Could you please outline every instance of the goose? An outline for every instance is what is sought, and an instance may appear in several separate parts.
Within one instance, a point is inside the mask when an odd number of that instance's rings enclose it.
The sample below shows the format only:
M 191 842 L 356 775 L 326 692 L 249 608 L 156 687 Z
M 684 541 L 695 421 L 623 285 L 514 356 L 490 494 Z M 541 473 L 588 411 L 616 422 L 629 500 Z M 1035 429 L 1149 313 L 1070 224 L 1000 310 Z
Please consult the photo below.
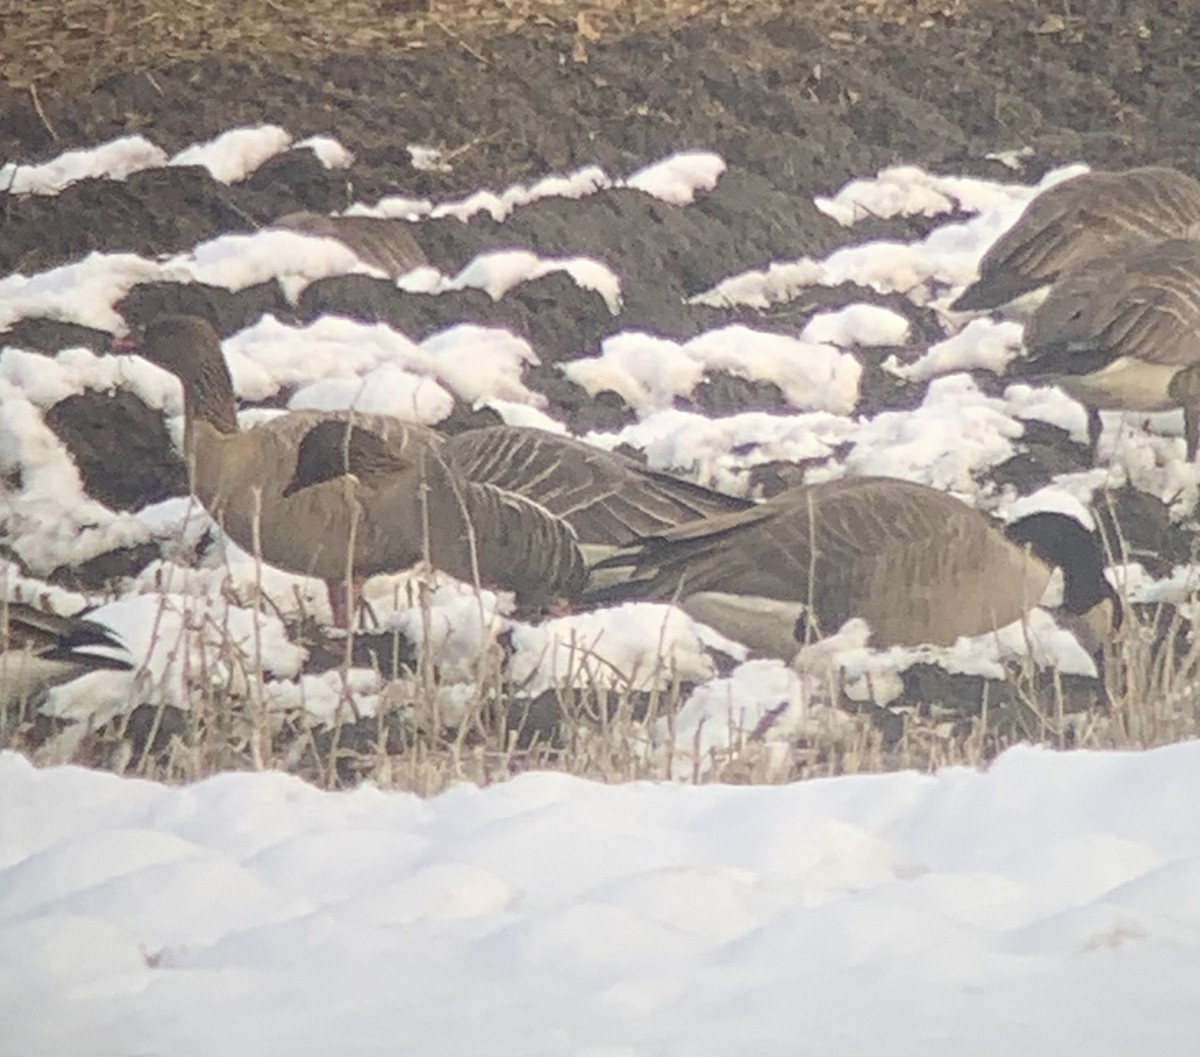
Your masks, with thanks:
M 394 280 L 413 270 L 428 263 L 426 255 L 412 233 L 412 225 L 401 219 L 360 216 L 331 216 L 308 211 L 296 211 L 275 220 L 272 227 L 309 235 L 336 239 L 353 251 L 365 264 L 378 268 Z
M 1064 610 L 1081 618 L 1092 650 L 1121 620 L 1117 596 L 1103 576 L 1103 553 L 1098 538 L 1069 516 L 1047 512 L 1036 513 L 1001 530 L 990 518 L 949 495 L 921 484 L 883 477 L 861 477 L 801 486 L 744 512 L 722 515 L 662 532 L 602 562 L 626 569 L 629 579 L 588 593 L 587 600 L 598 604 L 635 599 L 675 602 L 695 619 L 750 647 L 756 653 L 789 661 L 810 639 L 835 633 L 852 617 L 867 620 L 876 646 L 950 645 L 960 636 L 979 635 L 1012 623 L 1040 601 L 1055 565 L 1064 569 Z
M 500 425 L 462 432 L 447 439 L 441 450 L 446 460 L 466 477 L 523 495 L 569 523 L 590 566 L 620 547 L 678 525 L 713 515 L 746 509 L 754 505 L 751 500 L 734 497 L 648 468 L 621 454 L 600 449 L 579 439 L 531 427 Z
M 1052 381 L 1088 407 L 1090 448 L 1094 460 L 1100 432 L 1099 409 L 1154 411 L 1183 407 L 1186 455 L 1193 460 L 1200 445 L 1200 240 L 1171 239 L 1132 248 L 1113 249 L 1066 271 L 1025 327 L 1024 341 L 1028 355 L 1009 364 L 1007 376 L 1032 381 Z
M 952 303 L 951 309 L 958 312 L 988 310 L 1008 305 L 1015 314 L 1024 315 L 1068 266 L 1090 258 L 1112 246 L 1200 234 L 1200 182 L 1171 167 L 1148 166 L 1115 172 L 1088 172 L 1059 183 L 1035 197 L 1013 225 L 983 254 L 977 279 Z
M 344 487 L 326 479 L 283 496 L 283 488 L 293 479 L 300 440 L 314 426 L 325 421 L 353 421 L 386 439 L 391 452 L 400 460 L 432 448 L 451 448 L 446 461 L 467 478 L 525 496 L 575 527 L 586 551 L 627 543 L 637 536 L 714 512 L 744 507 L 748 502 L 642 468 L 632 461 L 544 431 L 501 425 L 446 439 L 429 429 L 380 415 L 303 411 L 288 412 L 246 431 L 238 428 L 233 387 L 217 334 L 206 320 L 193 316 L 160 316 L 147 326 L 139 341 L 118 340 L 114 351 L 135 352 L 176 375 L 183 385 L 185 418 L 184 453 L 192 470 L 192 491 L 234 542 L 278 568 L 326 580 L 336 625 L 347 626 L 351 611 L 344 592 L 349 521 Z M 261 495 L 258 539 L 255 535 L 255 490 Z M 421 544 L 411 541 L 410 549 L 420 556 Z
M 339 482 L 344 491 L 343 517 L 355 520 L 354 579 L 405 568 L 423 560 L 459 579 L 512 589 L 523 607 L 572 597 L 582 590 L 588 574 L 573 531 L 567 523 L 521 495 L 463 477 L 436 448 L 419 448 L 399 454 L 374 432 L 349 422 L 328 420 L 311 427 L 299 443 L 294 471 L 282 494 L 289 498 L 323 483 Z
M 124 646 L 110 629 L 96 622 L 80 617 L 70 618 L 44 611 L 26 603 L 4 602 L 0 604 L 0 708 L 5 709 L 29 700 L 45 689 L 66 682 L 94 670 L 130 670 L 133 666 L 129 658 L 88 650 L 95 648 L 124 651 Z
M 431 430 L 386 416 L 346 412 L 292 411 L 243 431 L 238 424 L 232 380 L 216 332 L 207 320 L 189 315 L 163 315 L 149 322 L 139 340 L 114 342 L 114 351 L 135 353 L 174 374 L 182 383 L 184 398 L 184 449 L 193 494 L 237 545 L 271 565 L 290 572 L 318 577 L 328 583 L 335 625 L 348 626 L 350 609 L 343 591 L 349 540 L 344 488 L 330 481 L 284 497 L 283 490 L 294 474 L 298 444 L 311 427 L 323 421 L 351 419 L 369 425 L 398 457 L 413 458 L 442 444 L 442 438 Z

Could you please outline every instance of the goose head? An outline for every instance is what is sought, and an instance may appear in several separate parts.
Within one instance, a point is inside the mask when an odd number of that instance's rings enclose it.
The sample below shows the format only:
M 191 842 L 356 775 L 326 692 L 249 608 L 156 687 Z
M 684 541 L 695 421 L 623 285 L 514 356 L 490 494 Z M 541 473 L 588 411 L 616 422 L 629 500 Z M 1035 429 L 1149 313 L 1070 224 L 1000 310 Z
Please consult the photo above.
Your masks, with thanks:
M 236 405 L 231 377 L 221 348 L 220 338 L 211 323 L 197 315 L 160 315 L 147 325 L 139 338 L 122 344 L 121 351 L 132 352 L 175 375 L 183 385 L 186 412 L 192 419 L 207 422 L 223 433 L 236 432 Z
M 295 471 L 282 493 L 286 497 L 311 486 L 345 477 L 353 483 L 371 485 L 411 468 L 413 464 L 390 449 L 383 439 L 371 431 L 343 420 L 327 420 L 314 426 L 302 438 L 298 447 Z
M 1061 568 L 1063 575 L 1063 598 L 1062 609 L 1069 619 L 1065 622 L 1093 657 L 1100 657 L 1105 645 L 1124 624 L 1124 611 L 1117 593 L 1104 575 L 1105 558 L 1100 538 L 1074 518 L 1058 512 L 1042 511 L 1024 517 L 1006 527 L 1005 534 L 1015 545 L 1027 547 L 1032 556 L 1049 566 Z

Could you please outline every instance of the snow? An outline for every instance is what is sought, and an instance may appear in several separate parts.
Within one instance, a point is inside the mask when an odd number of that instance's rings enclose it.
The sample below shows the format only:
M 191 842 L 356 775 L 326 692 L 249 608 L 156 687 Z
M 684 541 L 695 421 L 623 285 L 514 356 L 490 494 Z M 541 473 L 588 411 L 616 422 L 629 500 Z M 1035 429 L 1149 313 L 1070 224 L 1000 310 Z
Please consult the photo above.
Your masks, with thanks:
M 822 412 L 782 416 L 758 412 L 746 412 L 715 419 L 693 412 L 672 409 L 655 412 L 614 434 L 590 434 L 587 439 L 610 450 L 625 442 L 644 452 L 651 468 L 683 473 L 710 486 L 735 494 L 746 494 L 746 472 L 754 466 L 778 460 L 803 461 L 827 457 L 855 432 L 855 424 L 849 417 Z
M 292 143 L 292 149 L 310 149 L 324 167 L 330 169 L 340 169 L 349 168 L 355 160 L 354 154 L 332 137 L 319 135 L 315 135 Z
M 344 274 L 364 274 L 384 277 L 383 272 L 363 263 L 351 249 L 336 239 L 316 237 L 309 234 L 278 229 L 266 229 L 247 235 L 238 234 L 224 235 L 196 246 L 191 252 L 180 254 L 161 263 L 159 279 L 163 281 L 207 283 L 235 291 L 275 279 L 279 281 L 286 295 L 294 302 L 305 287 L 317 279 Z
M 115 332 L 123 329 L 124 321 L 114 307 L 135 284 L 156 281 L 159 269 L 157 264 L 133 254 L 108 254 L 93 252 L 82 259 L 29 277 L 16 272 L 0 279 L 0 327 L 7 329 L 20 319 L 28 317 L 46 317 Z
M 730 277 L 691 299 L 696 303 L 720 306 L 741 304 L 762 308 L 791 299 L 808 286 L 855 281 L 883 293 L 901 292 L 919 304 L 930 304 L 942 311 L 975 276 L 979 257 L 1017 218 L 1026 204 L 1037 192 L 1087 170 L 1085 166 L 1069 166 L 1048 172 L 1038 186 L 1000 185 L 961 177 L 935 177 L 908 166 L 883 171 L 875 179 L 853 181 L 832 198 L 818 200 L 819 207 L 845 225 L 867 216 L 922 215 L 933 216 L 956 209 L 977 214 L 967 221 L 946 223 L 933 229 L 927 237 L 909 245 L 881 240 L 839 248 L 822 261 L 807 257 L 793 262 L 773 262 L 769 266 Z
M 348 215 L 364 215 L 412 219 L 420 216 L 456 218 L 465 222 L 478 213 L 485 212 L 498 222 L 503 222 L 516 208 L 547 197 L 579 199 L 606 188 L 631 187 L 676 205 L 685 205 L 693 201 L 698 192 L 711 190 L 725 168 L 724 160 L 711 152 L 690 151 L 676 154 L 635 172 L 627 180 L 611 177 L 599 166 L 589 165 L 569 174 L 544 177 L 527 185 L 516 184 L 499 192 L 487 190 L 477 192 L 463 199 L 435 204 L 401 195 L 385 197 L 372 206 L 357 202 L 346 211 Z M 439 152 L 429 148 L 409 147 L 415 166 L 435 168 L 445 164 Z
M 981 179 L 929 174 L 914 166 L 897 166 L 884 169 L 874 178 L 852 180 L 832 196 L 816 198 L 818 208 L 844 225 L 852 225 L 861 219 L 919 215 L 932 217 L 954 211 L 1001 214 L 1010 223 L 1035 195 L 1064 180 L 1088 171 L 1086 165 L 1071 165 L 1049 171 L 1037 186 L 1001 185 Z
M 268 160 L 291 147 L 292 138 L 286 130 L 274 125 L 262 125 L 254 127 L 228 130 L 210 141 L 185 148 L 170 159 L 169 164 L 177 166 L 199 166 L 205 168 L 219 182 L 230 184 L 242 181 Z
M 377 789 L 324 793 L 282 773 L 223 774 L 180 789 L 71 767 L 36 768 L 12 753 L 0 757 L 0 1007 L 11 1052 L 82 1056 L 124 1052 L 287 1054 L 410 1052 L 518 1054 L 795 1054 L 839 1052 L 1007 1057 L 1018 1050 L 1098 1056 L 1191 1054 L 1200 1020 L 1196 968 L 1200 960 L 1200 745 L 1193 742 L 1142 753 L 1062 753 L 1016 747 L 987 769 L 847 777 L 781 786 L 600 785 L 559 774 L 529 774 L 484 790 L 461 786 L 429 801 Z
M 166 153 L 139 134 L 115 139 L 96 148 L 69 151 L 48 162 L 38 165 L 22 165 L 12 161 L 0 167 L 0 189 L 12 194 L 28 194 L 53 195 L 81 179 L 105 177 L 119 180 L 144 169 L 161 167 L 167 163 Z
M 724 159 L 710 152 L 698 151 L 680 152 L 662 161 L 644 167 L 630 176 L 624 185 L 651 195 L 675 205 L 687 205 L 693 201 L 697 192 L 711 190 L 716 184 L 726 167 Z
M 1015 454 L 1012 441 L 1021 435 L 1023 427 L 1011 414 L 1003 400 L 984 395 L 968 374 L 953 374 L 932 381 L 920 406 L 908 411 L 886 411 L 857 424 L 844 439 L 851 449 L 844 462 L 844 469 L 854 476 L 875 475 L 899 477 L 970 495 L 976 491 L 975 475 Z
M 712 678 L 717 672 L 709 648 L 744 657 L 746 649 L 690 619 L 677 607 L 645 603 L 630 604 L 549 620 L 535 627 L 515 626 L 513 642 L 517 652 L 512 664 L 513 677 L 518 685 L 528 685 L 532 695 L 555 686 L 596 687 L 628 687 L 634 689 L 663 689 L 681 681 L 704 681 Z
M 900 377 L 912 381 L 922 381 L 945 373 L 967 369 L 987 369 L 999 375 L 1020 352 L 1023 327 L 1018 323 L 975 318 L 960 331 L 946 340 L 931 345 L 920 358 L 910 364 L 899 364 L 894 356 L 885 361 L 884 367 Z
M 835 347 L 734 325 L 713 330 L 682 343 L 638 332 L 624 332 L 605 339 L 599 356 L 574 360 L 563 366 L 566 376 L 594 395 L 607 389 L 617 393 L 642 416 L 669 408 L 676 397 L 689 395 L 710 370 L 726 370 L 740 377 L 776 383 L 793 406 L 802 410 L 825 410 L 849 413 L 857 401 L 861 366 L 851 354 L 839 352 Z
M 815 314 L 804 328 L 800 336 L 803 341 L 836 345 L 841 348 L 899 345 L 909 337 L 910 325 L 905 318 L 892 310 L 869 304 L 854 304 L 835 311 Z
M 611 313 L 618 314 L 622 305 L 620 278 L 602 262 L 583 257 L 546 259 L 526 250 L 502 250 L 478 255 L 456 275 L 431 286 L 426 282 L 421 283 L 426 292 L 435 293 L 472 287 L 485 290 L 494 300 L 499 300 L 510 290 L 520 284 L 559 271 L 565 272 L 581 288 L 593 290 L 603 297 Z

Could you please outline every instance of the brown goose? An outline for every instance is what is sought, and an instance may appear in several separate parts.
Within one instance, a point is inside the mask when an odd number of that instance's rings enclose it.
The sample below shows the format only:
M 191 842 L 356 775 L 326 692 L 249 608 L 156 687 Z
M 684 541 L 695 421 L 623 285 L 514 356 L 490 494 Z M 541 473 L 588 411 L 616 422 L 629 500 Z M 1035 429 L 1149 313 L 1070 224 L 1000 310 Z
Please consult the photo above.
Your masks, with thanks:
M 982 634 L 1015 621 L 1040 601 L 1054 566 L 1064 568 L 1064 608 L 1073 615 L 1085 615 L 1092 637 L 1099 639 L 1120 620 L 1116 595 L 1105 579 L 1099 539 L 1065 514 L 1037 513 L 1002 530 L 984 514 L 931 487 L 891 478 L 868 477 L 819 483 L 786 492 L 747 512 L 723 515 L 660 533 L 601 564 L 628 569 L 630 580 L 592 593 L 592 602 L 638 599 L 676 602 L 693 617 L 763 654 L 790 660 L 806 641 L 836 632 L 852 616 L 869 622 L 874 645 L 952 644 L 958 636 Z
M 441 445 L 441 438 L 431 430 L 386 416 L 316 411 L 289 412 L 245 431 L 238 427 L 233 386 L 216 332 L 207 321 L 194 316 L 162 316 L 149 324 L 139 342 L 117 344 L 118 351 L 133 351 L 176 375 L 183 385 L 185 416 L 184 454 L 189 464 L 193 492 L 230 538 L 251 554 L 258 553 L 269 564 L 292 572 L 319 577 L 332 586 L 344 583 L 349 540 L 344 489 L 337 483 L 322 484 L 285 497 L 282 489 L 292 479 L 300 440 L 311 427 L 327 419 L 360 421 L 378 433 L 398 457 L 410 457 Z M 349 617 L 343 592 L 334 588 L 331 592 L 335 621 L 344 627 Z
M 380 269 L 394 280 L 412 270 L 428 263 L 426 255 L 412 233 L 413 225 L 400 219 L 359 216 L 330 216 L 309 211 L 299 211 L 284 215 L 273 223 L 273 227 L 311 235 L 336 239 L 348 247 L 366 264 Z
M 587 569 L 570 526 L 530 500 L 495 486 L 466 479 L 432 447 L 399 454 L 371 430 L 342 421 L 326 421 L 313 426 L 299 443 L 294 475 L 282 492 L 289 498 L 324 482 L 338 482 L 347 498 L 339 516 L 356 521 L 354 577 L 358 579 L 411 566 L 422 559 L 462 580 L 512 589 L 523 606 L 542 605 L 579 594 L 587 580 Z
M 31 699 L 43 690 L 96 670 L 129 670 L 134 666 L 127 657 L 88 651 L 95 648 L 124 651 L 124 646 L 110 629 L 96 622 L 82 618 L 69 618 L 46 612 L 24 603 L 0 602 L 0 707 L 6 708 Z
M 442 449 L 445 459 L 468 478 L 524 495 L 571 525 L 586 558 L 593 563 L 617 547 L 678 525 L 713 515 L 746 509 L 754 505 L 750 500 L 737 498 L 649 469 L 617 453 L 605 451 L 575 438 L 527 427 L 497 426 L 463 432 L 447 439 Z
M 1088 172 L 1058 184 L 1034 198 L 1013 226 L 990 247 L 981 260 L 979 278 L 950 306 L 956 311 L 991 310 L 1048 287 L 1067 267 L 1090 258 L 1111 247 L 1200 234 L 1200 182 L 1172 168 L 1152 166 L 1117 172 Z
M 1112 250 L 1066 271 L 1027 323 L 1024 339 L 1029 356 L 1012 362 L 1007 370 L 1010 377 L 1054 382 L 1089 408 L 1089 435 L 1094 458 L 1100 431 L 1099 409 L 1158 411 L 1178 407 L 1184 408 L 1187 458 L 1194 459 L 1200 446 L 1200 240 L 1173 239 L 1126 249 Z

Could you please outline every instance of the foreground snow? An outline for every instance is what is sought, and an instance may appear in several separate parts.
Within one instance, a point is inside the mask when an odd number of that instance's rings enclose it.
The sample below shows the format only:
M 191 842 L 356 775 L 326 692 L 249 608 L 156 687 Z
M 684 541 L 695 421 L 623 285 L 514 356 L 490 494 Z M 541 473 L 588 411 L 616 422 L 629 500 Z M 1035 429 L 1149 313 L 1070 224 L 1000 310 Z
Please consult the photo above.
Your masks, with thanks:
M 1200 742 L 1135 755 L 1011 750 L 989 770 L 851 777 L 779 787 L 602 786 L 554 774 L 531 774 L 492 788 L 461 787 L 430 801 L 368 789 L 326 794 L 281 774 L 226 774 L 181 790 L 73 768 L 38 771 L 16 754 L 0 755 L 0 1006 L 5 1054 L 280 1054 L 648 1055 L 971 1054 L 1190 1055 L 1200 1032 Z

